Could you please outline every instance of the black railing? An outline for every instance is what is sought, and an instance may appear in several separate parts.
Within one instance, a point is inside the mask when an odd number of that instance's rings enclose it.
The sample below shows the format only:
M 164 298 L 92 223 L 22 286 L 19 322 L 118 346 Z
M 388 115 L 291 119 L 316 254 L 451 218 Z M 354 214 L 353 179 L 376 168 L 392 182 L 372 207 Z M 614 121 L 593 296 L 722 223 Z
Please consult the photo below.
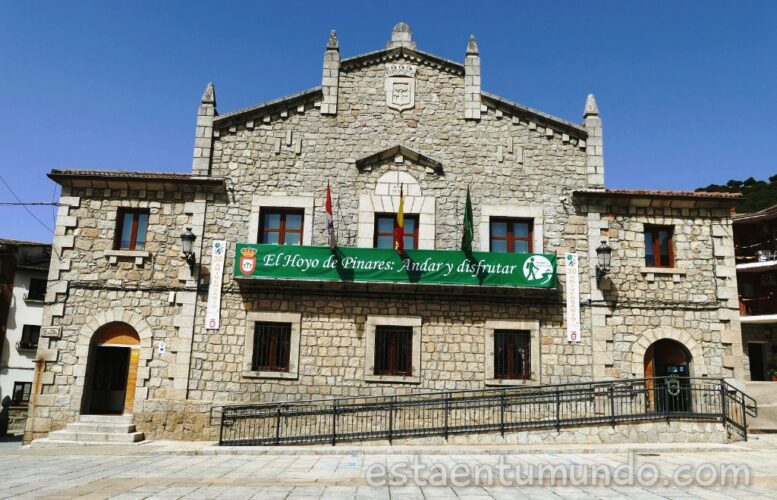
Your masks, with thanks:
M 661 420 L 690 420 L 720 422 L 747 440 L 747 416 L 757 416 L 756 401 L 721 379 L 701 378 L 690 379 L 654 378 L 583 383 L 437 392 L 391 396 L 324 399 L 297 402 L 293 401 L 220 407 L 220 445 L 272 445 L 314 443 L 332 443 L 376 439 L 388 439 L 436 435 L 447 437 L 452 434 L 487 432 L 504 432 L 542 428 L 560 430 L 564 427 L 607 424 L 612 425 Z

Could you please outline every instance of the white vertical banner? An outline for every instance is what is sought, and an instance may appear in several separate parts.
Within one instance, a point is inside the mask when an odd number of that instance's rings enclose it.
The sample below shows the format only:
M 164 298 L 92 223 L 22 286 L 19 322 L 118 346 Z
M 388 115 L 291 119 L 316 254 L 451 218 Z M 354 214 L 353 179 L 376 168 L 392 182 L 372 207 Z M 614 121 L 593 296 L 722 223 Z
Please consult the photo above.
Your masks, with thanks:
M 226 252 L 226 241 L 222 240 L 214 240 L 211 255 L 210 280 L 205 321 L 205 325 L 206 329 L 218 329 L 220 325 L 220 307 L 222 286 Z
M 567 340 L 571 342 L 581 342 L 580 321 L 580 301 L 579 278 L 579 270 L 578 257 L 576 253 L 567 253 L 565 256 L 566 270 L 566 309 L 567 331 Z

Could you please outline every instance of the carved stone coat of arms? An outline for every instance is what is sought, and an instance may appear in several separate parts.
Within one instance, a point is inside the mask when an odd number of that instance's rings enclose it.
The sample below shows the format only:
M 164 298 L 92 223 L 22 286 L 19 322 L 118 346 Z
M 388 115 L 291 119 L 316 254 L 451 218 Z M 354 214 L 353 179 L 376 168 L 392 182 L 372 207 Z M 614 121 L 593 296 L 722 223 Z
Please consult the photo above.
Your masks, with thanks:
M 398 63 L 390 63 L 386 65 L 386 78 L 385 82 L 386 98 L 386 103 L 388 108 L 400 111 L 413 108 L 415 103 L 415 74 L 418 66 L 408 64 Z

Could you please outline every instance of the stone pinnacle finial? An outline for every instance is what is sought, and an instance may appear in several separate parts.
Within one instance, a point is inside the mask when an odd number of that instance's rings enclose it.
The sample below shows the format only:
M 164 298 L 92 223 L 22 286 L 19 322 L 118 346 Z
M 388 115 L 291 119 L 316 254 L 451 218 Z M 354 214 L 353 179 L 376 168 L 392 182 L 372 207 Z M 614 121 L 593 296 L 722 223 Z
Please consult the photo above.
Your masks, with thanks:
M 474 35 L 470 35 L 467 47 L 466 55 L 477 55 L 479 52 L 478 46 Z
M 392 30 L 391 39 L 387 44 L 386 48 L 403 47 L 407 47 L 415 50 L 416 45 L 412 38 L 412 32 L 407 24 L 403 22 L 398 22 Z
M 595 98 L 593 94 L 589 94 L 585 104 L 584 113 L 583 117 L 594 116 L 599 116 L 599 110 Z
M 327 44 L 327 50 L 339 50 L 339 47 L 338 38 L 335 30 L 332 30 L 329 35 L 328 41 Z
M 202 96 L 201 100 L 202 104 L 209 104 L 216 105 L 216 100 L 215 89 L 212 82 L 207 84 L 207 86 Z

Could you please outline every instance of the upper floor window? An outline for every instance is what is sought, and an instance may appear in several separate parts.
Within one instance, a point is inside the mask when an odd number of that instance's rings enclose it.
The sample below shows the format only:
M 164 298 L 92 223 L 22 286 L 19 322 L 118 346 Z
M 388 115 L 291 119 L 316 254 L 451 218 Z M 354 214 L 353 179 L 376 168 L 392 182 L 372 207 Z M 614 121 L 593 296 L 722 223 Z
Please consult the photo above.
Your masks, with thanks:
M 290 363 L 291 323 L 261 322 L 255 324 L 252 360 L 252 370 L 257 371 L 267 371 L 288 372 Z
M 522 253 L 531 253 L 533 250 L 533 221 L 529 219 L 501 218 L 492 217 L 490 220 L 490 251 L 495 252 Z
M 26 298 L 28 300 L 36 300 L 40 301 L 44 300 L 46 289 L 47 283 L 47 279 L 33 278 L 30 281 L 28 292 Z
M 127 209 L 119 209 L 117 217 L 117 229 L 114 249 L 119 250 L 143 250 L 145 246 L 147 231 L 149 214 L 147 210 Z
M 531 362 L 530 358 L 531 348 L 531 333 L 528 331 L 516 330 L 494 330 L 494 379 L 528 379 L 531 375 Z
M 39 340 L 40 331 L 41 327 L 38 325 L 24 325 L 22 331 L 22 335 L 19 344 L 19 348 L 26 349 L 30 349 L 37 348 Z
M 645 225 L 644 231 L 645 249 L 645 264 L 649 267 L 674 267 L 673 230 L 673 226 Z
M 393 248 L 394 236 L 394 230 L 396 223 L 396 214 L 390 214 L 383 213 L 375 215 L 374 234 L 374 248 Z M 404 214 L 404 226 L 403 230 L 404 240 L 404 249 L 418 249 L 418 215 L 414 214 Z
M 260 232 L 260 242 L 266 244 L 297 245 L 301 245 L 303 240 L 303 227 L 304 211 L 300 209 L 263 209 L 261 213 Z

